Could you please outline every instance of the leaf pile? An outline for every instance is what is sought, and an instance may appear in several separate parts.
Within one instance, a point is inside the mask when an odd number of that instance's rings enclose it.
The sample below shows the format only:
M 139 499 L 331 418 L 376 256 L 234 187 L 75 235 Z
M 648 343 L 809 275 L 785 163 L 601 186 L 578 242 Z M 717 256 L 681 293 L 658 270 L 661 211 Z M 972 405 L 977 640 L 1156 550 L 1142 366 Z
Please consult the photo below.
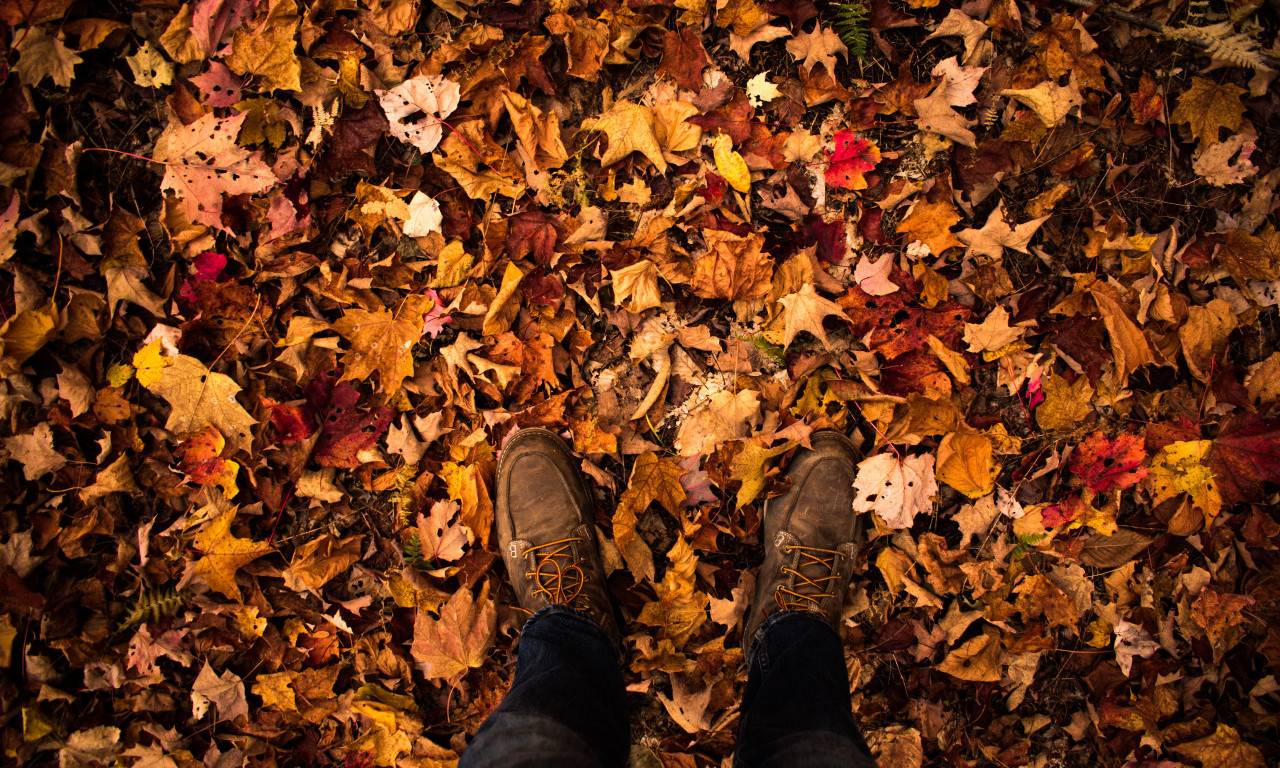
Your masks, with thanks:
M 547 427 L 567 436 L 592 487 L 611 590 L 624 618 L 636 765 L 715 766 L 731 753 L 743 680 L 741 623 L 762 553 L 758 530 L 765 500 L 785 491 L 784 463 L 819 428 L 846 430 L 863 444 L 854 505 L 874 522 L 841 627 L 855 710 L 882 765 L 1262 766 L 1280 761 L 1280 417 L 1277 24 L 1275 3 L 1128 0 L 1089 11 L 1074 3 L 744 0 L 615 3 L 604 0 L 167 0 L 138 4 L 0 0 L 0 415 L 0 741 L 8 760 L 76 766 L 450 765 L 510 684 L 519 620 L 493 542 L 493 475 L 502 441 L 518 428 Z

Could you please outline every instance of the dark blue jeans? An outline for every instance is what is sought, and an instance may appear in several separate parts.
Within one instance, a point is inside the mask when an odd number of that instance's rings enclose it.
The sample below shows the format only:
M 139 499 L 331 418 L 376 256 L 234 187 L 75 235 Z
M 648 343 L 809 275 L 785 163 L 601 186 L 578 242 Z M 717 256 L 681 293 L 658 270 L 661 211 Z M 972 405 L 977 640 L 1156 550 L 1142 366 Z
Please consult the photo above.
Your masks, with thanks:
M 561 606 L 550 606 L 535 614 L 525 626 L 520 640 L 515 678 L 504 700 L 483 724 L 460 760 L 459 768 L 620 768 L 626 764 L 630 746 L 624 682 L 607 635 L 586 615 Z M 748 659 L 748 681 L 743 698 L 735 764 L 736 768 L 833 767 L 872 768 L 876 765 L 853 719 L 846 667 L 838 634 L 821 619 L 805 613 L 781 612 L 770 617 L 761 628 Z

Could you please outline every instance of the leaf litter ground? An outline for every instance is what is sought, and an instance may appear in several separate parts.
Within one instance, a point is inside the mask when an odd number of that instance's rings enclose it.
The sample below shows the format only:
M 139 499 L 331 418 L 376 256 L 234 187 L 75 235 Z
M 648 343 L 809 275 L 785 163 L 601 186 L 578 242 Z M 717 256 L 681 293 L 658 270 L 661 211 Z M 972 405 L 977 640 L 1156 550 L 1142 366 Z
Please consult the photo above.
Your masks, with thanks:
M 8 49 L 1 87 L 0 226 L 4 518 L 0 542 L 0 738 L 10 760 L 67 765 L 450 765 L 509 684 L 519 623 L 491 538 L 495 453 L 515 428 L 549 426 L 571 441 L 594 493 L 612 593 L 626 621 L 634 765 L 718 765 L 731 754 L 743 679 L 740 622 L 752 589 L 763 501 L 786 490 L 779 468 L 820 427 L 856 433 L 866 454 L 855 488 L 874 529 L 841 624 L 855 712 L 882 765 L 1265 765 L 1280 759 L 1276 561 L 1280 386 L 1274 3 L 1125 3 L 1096 10 L 1003 0 L 954 7 L 924 0 L 846 3 L 863 24 L 837 25 L 837 9 L 803 1 L 657 4 L 192 0 L 124 9 L 10 0 L 0 3 Z

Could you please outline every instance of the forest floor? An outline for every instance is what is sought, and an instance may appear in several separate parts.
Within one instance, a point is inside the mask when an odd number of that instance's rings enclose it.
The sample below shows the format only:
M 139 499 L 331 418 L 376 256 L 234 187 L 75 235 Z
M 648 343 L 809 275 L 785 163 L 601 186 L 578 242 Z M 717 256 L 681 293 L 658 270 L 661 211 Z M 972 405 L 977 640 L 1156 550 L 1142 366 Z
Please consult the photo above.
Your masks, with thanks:
M 550 427 L 571 442 L 591 487 L 610 588 L 623 620 L 635 767 L 728 766 L 745 678 L 741 626 L 760 559 L 763 502 L 788 488 L 782 469 L 815 429 L 841 429 L 861 444 L 853 513 L 867 515 L 869 537 L 840 623 L 855 714 L 882 766 L 1084 766 L 1252 768 L 1280 763 L 1280 304 L 1278 14 L 1275 0 L 865 1 L 647 0 L 0 0 L 0 706 L 0 748 L 17 763 L 141 768 L 238 765 L 451 766 L 511 682 L 520 620 L 493 536 L 493 470 L 504 439 L 521 427 Z

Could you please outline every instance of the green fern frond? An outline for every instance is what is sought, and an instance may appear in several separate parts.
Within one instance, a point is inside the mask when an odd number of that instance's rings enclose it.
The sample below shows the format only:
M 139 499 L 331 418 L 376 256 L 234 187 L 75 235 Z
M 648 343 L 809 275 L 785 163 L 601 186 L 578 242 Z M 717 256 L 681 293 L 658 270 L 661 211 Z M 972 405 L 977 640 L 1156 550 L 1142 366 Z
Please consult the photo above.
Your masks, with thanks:
M 834 23 L 834 28 L 849 50 L 852 58 L 860 62 L 864 60 L 866 54 L 869 37 L 868 22 L 868 10 L 866 4 L 863 0 L 847 0 L 836 5 L 836 17 Z

